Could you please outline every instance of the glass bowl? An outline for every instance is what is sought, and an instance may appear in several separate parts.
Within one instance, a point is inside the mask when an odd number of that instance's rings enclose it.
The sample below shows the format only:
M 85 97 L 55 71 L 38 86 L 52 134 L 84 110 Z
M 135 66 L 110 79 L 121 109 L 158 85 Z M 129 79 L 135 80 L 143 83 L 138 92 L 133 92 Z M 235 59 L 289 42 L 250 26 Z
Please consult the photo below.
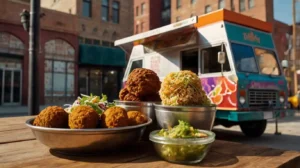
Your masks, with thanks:
M 215 135 L 212 131 L 201 130 L 197 129 L 202 133 L 204 133 L 208 135 L 208 137 L 200 138 L 171 138 L 159 136 L 158 133 L 161 130 L 152 131 L 149 136 L 150 139 L 153 143 L 156 151 L 159 156 L 165 160 L 169 162 L 183 164 L 193 164 L 201 162 L 205 157 L 209 151 L 212 143 L 215 141 Z

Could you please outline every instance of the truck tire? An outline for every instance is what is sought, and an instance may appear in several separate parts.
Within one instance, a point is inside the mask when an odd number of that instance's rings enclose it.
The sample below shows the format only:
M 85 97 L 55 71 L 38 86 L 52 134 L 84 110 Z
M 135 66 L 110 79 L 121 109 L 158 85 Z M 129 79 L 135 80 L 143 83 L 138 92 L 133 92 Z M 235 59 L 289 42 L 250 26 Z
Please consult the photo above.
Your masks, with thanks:
M 260 120 L 258 121 L 249 121 L 240 123 L 240 127 L 241 129 L 244 134 L 245 135 L 249 137 L 260 137 L 264 132 L 266 128 L 267 122 L 267 120 Z

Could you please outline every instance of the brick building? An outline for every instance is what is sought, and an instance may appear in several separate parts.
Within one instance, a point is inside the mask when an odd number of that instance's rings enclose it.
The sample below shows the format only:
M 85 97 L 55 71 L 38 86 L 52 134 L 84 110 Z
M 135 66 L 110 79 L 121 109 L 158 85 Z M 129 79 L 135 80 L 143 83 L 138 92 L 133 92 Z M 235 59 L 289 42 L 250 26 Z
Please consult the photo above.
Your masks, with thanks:
M 77 94 L 77 82 L 78 65 L 76 60 L 78 60 L 78 31 L 76 25 L 76 16 L 71 15 L 46 9 L 40 11 L 46 15 L 41 18 L 40 43 L 40 51 L 38 59 L 39 67 L 39 88 L 40 94 L 39 98 L 41 104 L 64 103 L 74 99 Z M 20 14 L 24 8 L 25 9 L 29 10 L 29 0 L 2 0 L 0 7 L 0 82 L 0 105 L 27 105 L 28 85 L 28 66 L 29 62 L 28 53 L 29 39 L 28 32 L 26 32 L 20 22 Z
M 88 94 L 92 93 L 97 95 L 106 94 L 110 101 L 118 97 L 118 93 L 122 83 L 121 81 L 126 63 L 127 60 L 132 48 L 131 44 L 122 47 L 124 50 L 114 47 L 113 41 L 132 35 L 133 29 L 133 0 L 119 1 L 121 0 L 60 0 L 52 1 L 41 1 L 41 6 L 50 9 L 75 15 L 78 19 L 76 27 L 79 31 L 79 37 L 78 39 L 80 44 L 79 49 L 79 93 Z
M 201 15 L 223 8 L 244 14 L 245 15 L 250 16 L 254 18 L 273 23 L 275 28 L 274 33 L 274 37 L 279 56 L 280 58 L 284 58 L 284 48 L 287 44 L 287 41 L 282 38 L 285 37 L 285 33 L 290 33 L 290 26 L 275 20 L 274 21 L 274 17 L 273 0 L 165 0 L 155 1 L 159 4 L 153 4 L 154 2 L 149 3 L 149 0 L 134 0 L 135 13 L 134 18 L 134 33 L 138 33 L 146 31 L 163 26 L 164 24 L 163 20 L 169 20 L 167 24 L 175 22 L 181 20 L 186 19 L 192 16 Z M 168 14 L 164 14 L 168 12 Z M 158 5 L 155 7 L 153 6 Z

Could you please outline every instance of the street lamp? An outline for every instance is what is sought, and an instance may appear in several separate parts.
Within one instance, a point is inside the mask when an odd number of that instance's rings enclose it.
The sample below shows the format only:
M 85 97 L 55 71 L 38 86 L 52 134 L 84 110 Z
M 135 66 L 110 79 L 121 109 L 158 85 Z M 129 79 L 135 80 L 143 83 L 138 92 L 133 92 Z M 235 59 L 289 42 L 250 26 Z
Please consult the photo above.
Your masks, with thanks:
M 39 74 L 38 65 L 39 43 L 40 21 L 40 0 L 31 0 L 30 5 L 30 14 L 28 11 L 24 9 L 20 15 L 21 17 L 21 22 L 25 30 L 25 31 L 29 32 L 29 67 L 28 94 L 28 115 L 35 115 L 39 113 Z
M 20 13 L 21 18 L 21 22 L 23 26 L 24 30 L 28 32 L 29 30 L 29 22 L 30 16 L 29 11 L 25 10 L 27 9 L 22 9 L 24 10 Z

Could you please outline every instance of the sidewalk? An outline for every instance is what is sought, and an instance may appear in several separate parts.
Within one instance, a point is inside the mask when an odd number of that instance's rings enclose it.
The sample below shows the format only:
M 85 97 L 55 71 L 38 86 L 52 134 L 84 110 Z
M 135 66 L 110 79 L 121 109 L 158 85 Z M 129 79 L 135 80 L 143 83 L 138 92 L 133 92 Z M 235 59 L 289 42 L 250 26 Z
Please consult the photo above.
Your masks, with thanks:
M 25 116 L 28 115 L 28 107 L 26 106 L 0 106 L 0 118 L 3 117 L 21 116 Z M 44 106 L 40 106 L 40 111 L 44 109 L 47 105 L 42 105 Z

